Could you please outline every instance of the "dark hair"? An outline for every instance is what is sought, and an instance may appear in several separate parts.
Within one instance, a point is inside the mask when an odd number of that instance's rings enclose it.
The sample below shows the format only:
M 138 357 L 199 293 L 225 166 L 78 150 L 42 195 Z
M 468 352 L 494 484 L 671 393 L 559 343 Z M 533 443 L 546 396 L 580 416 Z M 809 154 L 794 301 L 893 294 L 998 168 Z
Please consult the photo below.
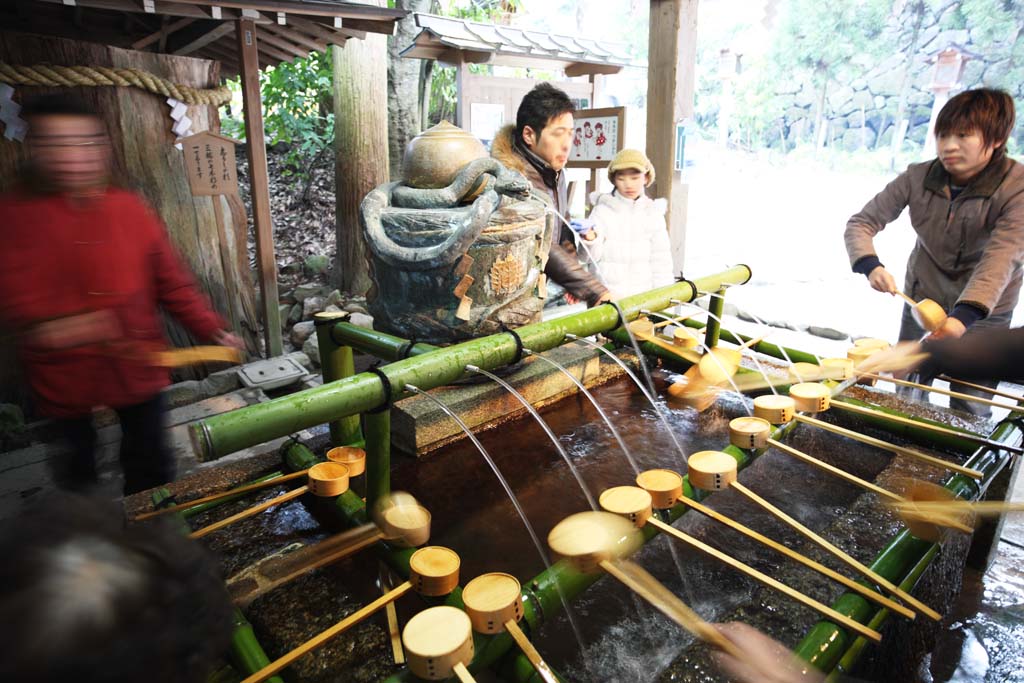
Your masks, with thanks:
M 523 132 L 526 126 L 531 127 L 538 136 L 551 120 L 566 113 L 573 113 L 576 109 L 572 101 L 565 92 L 546 82 L 541 82 L 524 96 L 517 111 L 516 124 L 516 133 L 519 140 L 523 140 Z
M 58 93 L 37 96 L 27 99 L 23 106 L 21 113 L 23 118 L 28 119 L 36 116 L 57 115 L 83 116 L 95 118 L 102 118 L 98 110 L 81 98 L 75 95 Z
M 978 131 L 986 145 L 999 145 L 1003 148 L 1013 129 L 1015 122 L 1015 108 L 1013 99 L 1008 93 L 1002 90 L 986 88 L 978 88 L 960 93 L 949 100 L 941 109 L 936 119 L 935 130 L 936 136 L 964 131 Z
M 0 540 L 0 623 L 8 625 L 0 642 L 0 679 L 25 683 L 132 683 L 143 680 L 164 683 L 202 683 L 225 650 L 230 637 L 233 611 L 218 566 L 201 545 L 189 539 L 170 523 L 124 526 L 122 513 L 106 503 L 64 494 L 44 502 L 45 506 L 6 525 Z

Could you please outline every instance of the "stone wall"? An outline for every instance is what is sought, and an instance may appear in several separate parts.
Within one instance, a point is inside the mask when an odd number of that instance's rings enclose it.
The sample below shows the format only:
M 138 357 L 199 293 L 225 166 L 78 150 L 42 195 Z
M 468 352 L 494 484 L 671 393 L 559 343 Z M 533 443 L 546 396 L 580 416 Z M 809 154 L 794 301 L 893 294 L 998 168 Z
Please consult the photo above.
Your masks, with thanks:
M 967 12 L 959 0 L 947 0 L 943 2 L 896 2 L 883 37 L 898 49 L 882 59 L 865 56 L 862 76 L 832 81 L 827 85 L 824 115 L 828 126 L 824 144 L 848 150 L 887 148 L 898 128 L 901 93 L 905 93 L 902 119 L 908 121 L 904 148 L 920 149 L 927 133 L 934 96 L 929 87 L 934 74 L 933 57 L 947 47 L 955 47 L 968 55 L 960 82 L 963 89 L 985 86 L 1007 89 L 1014 96 L 1019 112 L 1024 106 L 1024 64 L 1013 59 L 1013 53 L 1024 54 L 1024 30 L 1011 24 L 990 29 L 990 18 Z M 780 85 L 772 105 L 784 113 L 764 140 L 772 146 L 780 146 L 782 133 L 789 145 L 808 140 L 814 125 L 821 91 L 808 79 Z M 1024 145 L 1024 126 L 1018 125 L 1014 137 L 1018 146 Z M 922 7 L 924 12 L 918 16 L 916 10 Z

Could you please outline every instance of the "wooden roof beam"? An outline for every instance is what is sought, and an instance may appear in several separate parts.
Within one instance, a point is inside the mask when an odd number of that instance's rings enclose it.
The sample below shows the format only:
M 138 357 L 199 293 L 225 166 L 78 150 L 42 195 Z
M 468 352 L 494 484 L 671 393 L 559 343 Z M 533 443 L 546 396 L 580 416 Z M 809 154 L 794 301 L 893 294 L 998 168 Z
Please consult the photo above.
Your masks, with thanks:
M 180 56 L 189 55 L 232 32 L 234 25 L 232 22 L 221 22 L 184 45 L 173 50 L 172 54 Z
M 332 5 L 324 2 L 308 3 L 278 0 L 174 0 L 178 3 L 201 6 L 217 5 L 225 8 L 250 9 L 271 13 L 284 12 L 291 16 L 298 14 L 309 16 L 338 17 L 391 23 L 407 15 L 408 11 L 353 3 Z
M 297 55 L 287 53 L 269 44 L 262 39 L 266 36 L 259 36 L 258 47 L 260 54 L 272 57 L 277 60 L 277 63 L 284 62 L 290 62 L 296 59 Z M 302 53 L 303 56 L 308 53 Z
M 281 37 L 315 51 L 324 51 L 329 43 L 326 41 L 317 41 L 312 39 L 308 35 L 290 27 L 286 28 L 278 25 L 268 24 L 261 27 L 263 36 L 268 33 Z
M 329 27 L 321 22 L 316 21 L 302 17 L 298 17 L 292 14 L 289 19 L 293 27 L 299 28 L 329 44 L 336 44 L 343 45 L 345 40 L 349 38 L 363 39 L 367 36 L 366 32 L 353 30 L 344 27 L 340 29 Z
M 141 50 L 146 47 L 167 37 L 173 33 L 195 22 L 195 18 L 188 17 L 179 19 L 160 29 L 160 30 L 132 43 L 131 48 L 135 50 Z
M 305 57 L 309 54 L 309 50 L 282 39 L 268 30 L 269 26 L 273 25 L 260 26 L 257 32 L 259 40 L 281 50 L 286 53 L 290 53 L 294 57 Z

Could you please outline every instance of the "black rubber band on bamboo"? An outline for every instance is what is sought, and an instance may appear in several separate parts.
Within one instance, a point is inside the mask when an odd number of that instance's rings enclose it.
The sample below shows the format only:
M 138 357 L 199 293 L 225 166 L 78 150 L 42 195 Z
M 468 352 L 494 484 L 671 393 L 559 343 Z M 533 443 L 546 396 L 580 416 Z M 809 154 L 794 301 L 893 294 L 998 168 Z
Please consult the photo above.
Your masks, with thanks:
M 381 381 L 383 386 L 385 397 L 385 402 L 381 405 L 375 408 L 365 411 L 369 413 L 379 413 L 390 409 L 392 405 L 392 385 L 389 378 L 378 366 L 377 363 L 368 368 L 368 371 L 376 374 Z
M 690 301 L 692 302 L 699 294 L 698 288 L 695 283 L 691 280 L 686 279 L 680 276 L 680 282 L 687 284 L 691 287 L 691 294 Z
M 413 348 L 418 342 L 414 335 L 399 347 L 398 356 L 398 360 L 403 360 L 409 358 Z
M 618 303 L 614 301 L 608 300 L 610 301 L 604 302 L 613 307 L 617 314 L 618 319 L 615 325 L 612 329 L 615 329 L 619 327 L 626 327 L 626 322 L 624 314 Z
M 516 365 L 522 360 L 524 353 L 524 345 L 522 340 L 516 331 L 503 325 L 503 331 L 513 337 L 516 345 L 516 354 L 510 365 Z

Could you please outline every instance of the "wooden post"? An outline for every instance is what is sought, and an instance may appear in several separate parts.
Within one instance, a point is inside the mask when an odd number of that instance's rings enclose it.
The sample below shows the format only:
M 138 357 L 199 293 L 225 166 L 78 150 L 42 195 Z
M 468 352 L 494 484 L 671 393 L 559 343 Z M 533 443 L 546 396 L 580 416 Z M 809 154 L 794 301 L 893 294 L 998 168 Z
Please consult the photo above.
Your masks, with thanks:
M 269 183 L 259 81 L 259 66 L 255 22 L 247 19 L 238 22 L 237 29 L 238 49 L 240 54 L 242 94 L 246 134 L 251 196 L 264 329 L 265 353 L 269 358 L 283 354 L 273 238 L 273 226 L 269 200 Z
M 359 209 L 363 198 L 373 189 L 389 180 L 387 93 L 387 37 L 380 34 L 368 34 L 364 39 L 347 41 L 345 47 L 334 46 L 332 50 L 335 126 L 336 242 L 338 283 L 341 290 L 356 294 L 364 294 L 371 286 L 366 245 L 360 224 Z
M 654 196 L 667 199 L 668 204 L 667 219 L 675 272 L 681 271 L 684 263 L 688 191 L 688 186 L 682 182 L 682 173 L 673 169 L 676 152 L 676 124 L 693 116 L 695 75 L 698 0 L 651 0 L 650 7 L 647 112 L 647 154 L 656 170 L 657 178 L 652 190 Z
M 590 174 L 590 178 L 585 184 L 584 203 L 585 213 L 589 212 L 590 207 L 590 198 L 591 194 L 599 189 L 599 169 L 591 169 Z M 595 74 L 589 74 L 588 79 L 591 86 L 591 99 L 590 108 L 598 108 L 597 100 L 600 90 L 602 76 Z M 620 139 L 625 137 L 626 131 L 619 131 Z
M 456 126 L 468 130 L 469 122 L 469 103 L 466 96 L 466 78 L 469 74 L 468 67 L 465 61 L 461 59 L 461 52 L 459 62 L 456 66 L 456 110 L 455 114 Z

